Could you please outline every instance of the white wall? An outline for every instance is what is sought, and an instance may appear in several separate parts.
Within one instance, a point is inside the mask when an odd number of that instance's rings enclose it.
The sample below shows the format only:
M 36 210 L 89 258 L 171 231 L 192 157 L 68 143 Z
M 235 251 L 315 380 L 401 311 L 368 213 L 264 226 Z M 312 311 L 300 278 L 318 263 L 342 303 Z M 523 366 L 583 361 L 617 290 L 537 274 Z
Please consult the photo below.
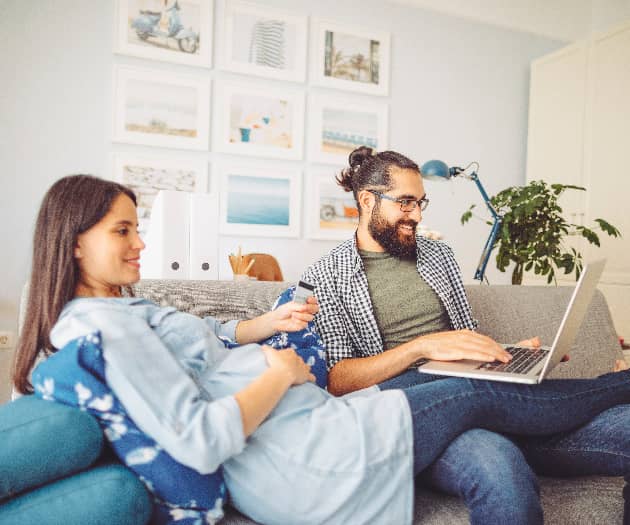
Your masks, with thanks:
M 630 0 L 592 0 L 592 7 L 590 33 L 596 33 L 609 30 L 612 27 L 617 26 L 621 23 L 630 19 Z M 584 34 L 581 38 L 589 35 Z
M 575 41 L 586 37 L 593 32 L 599 32 L 630 18 L 630 0 L 453 0 L 388 0 L 389 2 L 428 9 L 481 22 L 560 40 Z
M 430 9 L 445 13 L 512 29 L 564 40 L 574 40 L 589 34 L 591 21 L 592 0 L 431 0 L 389 0 L 397 3 Z M 605 0 L 612 2 L 620 0 Z M 602 0 L 593 0 L 597 2 Z
M 28 275 L 32 229 L 39 202 L 51 183 L 65 174 L 83 172 L 105 175 L 111 151 L 140 151 L 144 148 L 114 145 L 110 141 L 112 64 L 119 63 L 153 66 L 152 62 L 113 55 L 113 1 L 93 0 L 2 0 L 0 31 L 4 45 L 0 60 L 0 158 L 2 165 L 0 193 L 0 329 L 15 329 L 19 292 Z M 358 9 L 352 0 L 322 0 L 316 3 L 304 0 L 258 0 L 264 3 L 362 26 L 392 31 L 392 64 L 390 104 L 390 146 L 420 162 L 436 157 L 461 166 L 475 159 L 481 163 L 480 176 L 490 194 L 524 181 L 527 121 L 528 74 L 530 61 L 565 44 L 560 42 L 409 7 L 386 4 L 376 0 L 365 0 Z M 458 218 L 469 203 L 481 201 L 473 184 L 464 182 L 427 186 L 432 201 L 425 220 L 432 228 L 440 230 L 455 249 L 467 279 L 471 279 L 488 228 L 480 222 L 461 228 Z M 226 255 L 240 244 L 246 251 L 265 251 L 277 255 L 287 279 L 297 279 L 303 268 L 337 244 L 330 241 L 222 237 L 219 243 L 223 262 L 221 278 L 230 278 Z M 492 282 L 507 282 L 507 276 L 496 277 L 490 272 Z M 210 75 L 214 78 L 223 74 L 212 69 Z

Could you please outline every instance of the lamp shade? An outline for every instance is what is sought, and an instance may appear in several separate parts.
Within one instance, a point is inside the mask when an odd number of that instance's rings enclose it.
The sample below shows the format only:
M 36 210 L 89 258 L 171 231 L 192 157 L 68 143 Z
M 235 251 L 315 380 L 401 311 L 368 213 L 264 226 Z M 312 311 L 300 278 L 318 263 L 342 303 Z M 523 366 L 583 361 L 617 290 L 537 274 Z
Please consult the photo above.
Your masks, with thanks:
M 447 164 L 442 161 L 438 160 L 431 160 L 426 162 L 422 165 L 420 170 L 423 178 L 427 180 L 433 180 L 437 181 L 448 180 L 454 175 L 447 165 Z

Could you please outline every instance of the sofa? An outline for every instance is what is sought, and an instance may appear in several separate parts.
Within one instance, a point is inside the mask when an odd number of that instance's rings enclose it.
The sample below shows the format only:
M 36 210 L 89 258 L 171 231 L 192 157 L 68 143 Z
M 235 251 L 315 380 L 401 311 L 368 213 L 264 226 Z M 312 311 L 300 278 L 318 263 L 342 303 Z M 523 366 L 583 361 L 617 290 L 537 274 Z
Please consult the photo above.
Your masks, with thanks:
M 475 316 L 480 321 L 479 330 L 501 342 L 512 342 L 538 334 L 545 345 L 551 343 L 572 291 L 571 287 L 520 286 L 486 286 L 472 285 L 466 287 Z M 201 316 L 212 315 L 222 320 L 250 318 L 268 311 L 275 299 L 290 283 L 246 281 L 204 281 L 142 280 L 135 287 L 134 294 Z M 609 524 L 622 523 L 623 515 L 622 491 L 624 483 L 622 478 L 583 477 L 563 479 L 541 478 L 541 490 L 546 524 Z M 612 371 L 616 359 L 623 359 L 608 307 L 602 294 L 597 292 L 590 306 L 578 336 L 579 345 L 574 345 L 569 362 L 560 364 L 552 373 L 552 377 L 589 377 Z M 418 525 L 448 525 L 469 523 L 468 512 L 459 499 L 416 486 L 414 523 Z M 84 477 L 103 467 L 103 455 L 107 455 L 105 446 L 103 454 L 96 447 L 95 463 L 86 462 L 74 471 L 29 483 L 17 482 L 20 494 L 10 494 L 0 501 L 0 523 L 4 523 L 3 509 L 16 507 L 15 501 L 43 490 L 49 490 L 61 483 L 72 484 L 78 489 L 85 485 Z M 136 506 L 129 502 L 130 514 L 117 523 L 147 523 L 146 497 L 141 487 L 130 485 L 129 472 L 109 459 L 104 468 L 117 469 L 115 473 L 129 486 L 124 492 L 135 494 Z M 223 523 L 227 525 L 242 525 L 255 523 L 228 506 Z M 88 523 L 84 521 L 73 522 L 49 517 L 51 521 L 41 520 L 32 523 Z M 9 406 L 0 407 L 0 440 L 2 436 L 4 415 Z M 90 523 L 115 523 L 94 515 Z M 12 412 L 29 413 L 24 400 L 18 400 L 25 405 Z M 102 513 L 104 504 L 93 510 Z M 44 500 L 30 506 L 46 505 Z M 31 463 L 30 470 L 37 469 Z

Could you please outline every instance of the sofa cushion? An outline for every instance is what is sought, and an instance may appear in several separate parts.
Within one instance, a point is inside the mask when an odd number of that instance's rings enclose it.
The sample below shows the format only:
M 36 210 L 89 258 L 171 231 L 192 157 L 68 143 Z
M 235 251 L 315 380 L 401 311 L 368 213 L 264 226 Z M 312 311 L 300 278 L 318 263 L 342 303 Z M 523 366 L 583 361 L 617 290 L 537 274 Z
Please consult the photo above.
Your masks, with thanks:
M 32 377 L 36 394 L 45 399 L 75 406 L 95 416 L 118 458 L 136 474 L 152 494 L 155 502 L 153 521 L 156 525 L 174 522 L 183 525 L 190 525 L 203 522 L 214 523 L 223 516 L 222 505 L 226 498 L 226 490 L 221 469 L 211 474 L 203 475 L 177 462 L 152 439 L 138 428 L 105 381 L 105 364 L 102 353 L 100 334 L 96 333 L 70 341 L 60 350 L 37 366 Z
M 327 388 L 327 377 L 326 354 L 324 345 L 315 327 L 314 322 L 310 321 L 305 329 L 295 332 L 281 332 L 260 343 L 279 349 L 291 347 L 305 362 L 311 366 L 311 371 L 314 375 L 316 379 L 316 384 L 322 388 Z M 273 309 L 292 300 L 295 292 L 295 284 L 284 291 L 277 299 L 272 308 Z
M 250 319 L 268 312 L 271 306 L 279 295 L 293 283 L 287 282 L 263 281 L 226 281 L 204 280 L 142 279 L 131 288 L 136 297 L 142 297 L 152 301 L 161 306 L 172 306 L 181 311 L 187 312 L 201 317 L 211 316 L 223 321 L 238 319 Z
M 91 416 L 65 406 L 48 403 L 33 396 L 25 396 L 0 407 L 0 499 L 10 497 L 23 491 L 80 471 L 90 466 L 99 457 L 104 439 L 96 421 Z
M 23 494 L 0 505 L 0 523 L 13 523 L 23 525 L 36 525 L 56 523 L 66 525 L 141 525 L 148 522 L 152 511 L 151 501 L 141 482 L 126 468 L 120 464 L 110 465 L 101 466 L 70 476 Z M 47 405 L 68 409 L 60 405 L 39 401 Z M 80 415 L 92 418 L 77 410 L 70 409 Z M 63 441 L 50 440 L 58 445 Z

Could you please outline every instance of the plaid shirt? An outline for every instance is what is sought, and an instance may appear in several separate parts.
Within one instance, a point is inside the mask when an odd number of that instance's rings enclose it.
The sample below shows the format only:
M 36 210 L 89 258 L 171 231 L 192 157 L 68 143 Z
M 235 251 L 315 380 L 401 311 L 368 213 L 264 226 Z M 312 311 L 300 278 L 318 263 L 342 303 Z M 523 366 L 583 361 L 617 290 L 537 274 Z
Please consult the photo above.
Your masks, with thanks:
M 307 269 L 301 278 L 316 286 L 315 293 L 319 301 L 320 311 L 315 317 L 315 325 L 326 347 L 328 371 L 342 359 L 377 355 L 384 351 L 381 337 L 374 314 L 368 289 L 368 282 L 362 260 L 357 250 L 355 237 L 338 246 Z M 465 292 L 460 271 L 450 247 L 441 241 L 433 240 L 417 235 L 417 271 L 440 298 L 448 314 L 453 329 L 476 329 L 478 323 L 473 317 Z

